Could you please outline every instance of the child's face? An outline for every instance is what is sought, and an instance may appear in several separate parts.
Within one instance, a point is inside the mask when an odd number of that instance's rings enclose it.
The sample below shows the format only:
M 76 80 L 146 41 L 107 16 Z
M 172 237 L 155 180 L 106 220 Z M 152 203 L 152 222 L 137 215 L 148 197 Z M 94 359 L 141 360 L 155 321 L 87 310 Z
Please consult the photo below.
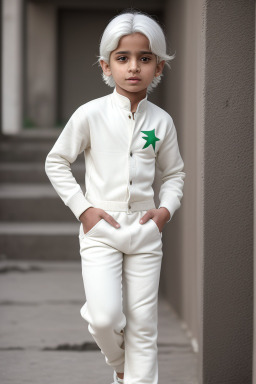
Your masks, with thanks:
M 147 37 L 140 33 L 134 33 L 122 37 L 117 48 L 111 52 L 109 65 L 102 60 L 101 65 L 104 73 L 108 76 L 112 75 L 116 85 L 117 92 L 126 96 L 135 96 L 135 94 L 145 97 L 146 95 L 147 88 L 151 83 L 155 76 L 159 76 L 162 72 L 165 62 L 161 61 L 158 65 L 156 55 L 151 52 L 149 48 L 149 41 Z

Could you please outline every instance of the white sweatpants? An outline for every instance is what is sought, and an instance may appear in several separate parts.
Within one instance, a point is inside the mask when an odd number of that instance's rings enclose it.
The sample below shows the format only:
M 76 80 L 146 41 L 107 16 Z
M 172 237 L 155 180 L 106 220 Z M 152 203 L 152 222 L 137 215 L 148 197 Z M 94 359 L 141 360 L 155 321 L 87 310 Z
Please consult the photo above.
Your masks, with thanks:
M 81 310 L 81 315 L 88 323 L 88 329 L 105 357 L 105 362 L 118 372 L 124 372 L 124 384 L 158 384 L 157 328 L 158 322 L 158 293 L 162 256 L 162 236 L 155 222 L 151 219 L 140 225 L 139 220 L 148 211 L 144 210 L 129 213 L 122 211 L 113 211 L 105 210 L 120 224 L 120 228 L 115 228 L 103 219 L 98 222 L 85 234 L 81 222 L 79 235 L 82 272 L 86 301 Z

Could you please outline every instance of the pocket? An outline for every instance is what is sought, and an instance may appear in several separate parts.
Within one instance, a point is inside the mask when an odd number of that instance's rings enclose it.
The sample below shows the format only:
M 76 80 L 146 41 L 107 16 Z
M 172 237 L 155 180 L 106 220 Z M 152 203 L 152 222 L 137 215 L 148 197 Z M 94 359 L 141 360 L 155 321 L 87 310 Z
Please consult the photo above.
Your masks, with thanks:
M 150 219 L 153 223 L 153 225 L 157 231 L 159 235 L 163 236 L 162 235 L 162 232 L 160 232 L 159 228 L 156 223 L 151 217 Z
M 88 236 L 92 234 L 99 225 L 104 219 L 102 217 L 90 230 L 85 233 L 84 234 L 83 225 L 81 222 L 80 229 L 79 237 L 83 238 Z

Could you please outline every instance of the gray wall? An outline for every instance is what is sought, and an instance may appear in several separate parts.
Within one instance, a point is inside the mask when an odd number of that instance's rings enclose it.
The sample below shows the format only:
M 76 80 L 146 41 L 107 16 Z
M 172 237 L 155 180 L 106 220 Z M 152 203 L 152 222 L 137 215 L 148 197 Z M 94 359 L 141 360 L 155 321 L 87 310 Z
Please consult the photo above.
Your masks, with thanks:
M 53 4 L 37 4 L 28 2 L 26 8 L 26 99 L 25 117 L 28 124 L 39 127 L 51 127 L 56 124 L 57 92 L 56 88 L 57 64 L 57 29 L 56 22 L 57 18 L 56 9 Z
M 255 147 L 256 139 L 256 100 L 255 96 L 256 88 L 256 64 L 254 67 L 254 315 L 253 313 L 254 321 L 254 328 L 253 326 L 254 331 L 253 336 L 254 334 L 253 341 L 253 383 L 255 383 L 256 381 L 256 283 L 255 279 L 256 273 L 256 238 L 255 234 L 256 224 L 256 203 L 255 205 L 256 199 L 256 151 Z M 254 46 L 255 52 L 254 63 L 256 63 L 256 6 L 255 9 L 255 48 Z
M 252 356 L 253 296 L 253 169 L 254 77 L 254 40 L 255 36 L 254 11 L 254 0 L 230 0 L 214 2 L 207 0 L 206 29 L 205 116 L 205 149 L 204 174 L 205 178 L 204 219 L 204 257 L 203 330 L 204 378 L 210 377 L 212 383 L 251 383 Z
M 168 298 L 199 343 L 199 379 L 201 384 L 252 383 L 253 298 L 253 188 L 254 70 L 255 24 L 254 1 L 235 0 L 219 1 L 204 1 L 175 0 L 169 1 L 166 15 L 170 40 L 177 56 L 172 66 L 173 70 L 168 77 L 167 102 L 166 108 L 175 119 L 181 150 L 185 164 L 186 179 L 182 206 L 164 234 L 165 247 L 164 290 Z

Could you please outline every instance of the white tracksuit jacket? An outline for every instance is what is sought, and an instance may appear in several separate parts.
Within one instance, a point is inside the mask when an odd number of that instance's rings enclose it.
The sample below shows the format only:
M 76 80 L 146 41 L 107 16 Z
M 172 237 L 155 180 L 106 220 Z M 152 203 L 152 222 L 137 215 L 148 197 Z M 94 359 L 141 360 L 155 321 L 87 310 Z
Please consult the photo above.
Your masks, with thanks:
M 80 215 L 89 207 L 95 207 L 107 210 L 131 212 L 156 208 L 154 201 L 154 192 L 152 186 L 155 174 L 155 160 L 162 174 L 162 182 L 159 194 L 160 203 L 158 208 L 165 207 L 169 210 L 171 216 L 168 222 L 170 221 L 176 209 L 180 208 L 185 175 L 183 171 L 184 164 L 179 151 L 176 130 L 171 116 L 162 109 L 147 100 L 147 96 L 139 102 L 134 118 L 131 112 L 130 100 L 117 92 L 116 87 L 111 94 L 90 101 L 80 106 L 70 118 L 46 158 L 45 165 L 45 171 L 55 189 L 63 201 L 72 211 L 78 220 Z M 79 154 L 84 151 L 86 169 L 85 176 L 86 193 L 84 193 L 71 172 L 70 164 L 74 162 Z

